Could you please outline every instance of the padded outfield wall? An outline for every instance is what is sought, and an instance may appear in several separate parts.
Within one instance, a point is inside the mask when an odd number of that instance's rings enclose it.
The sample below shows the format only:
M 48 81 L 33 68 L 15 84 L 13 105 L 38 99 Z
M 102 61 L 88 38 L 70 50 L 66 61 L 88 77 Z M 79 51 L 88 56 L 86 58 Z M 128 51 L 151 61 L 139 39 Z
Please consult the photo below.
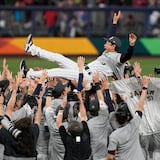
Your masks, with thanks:
M 71 56 L 80 55 L 88 55 L 92 56 L 98 55 L 103 52 L 104 42 L 103 38 L 93 38 L 89 39 L 84 37 L 78 38 L 48 38 L 34 37 L 33 40 L 36 45 L 47 50 L 56 52 L 61 53 L 64 55 L 73 55 Z M 139 38 L 136 44 L 134 56 L 160 56 L 160 38 Z M 24 51 L 25 41 L 26 41 L 26 37 L 23 37 L 19 38 L 0 38 L 0 55 L 13 55 L 18 56 L 22 55 L 22 56 L 26 55 Z M 121 53 L 125 52 L 128 46 L 128 40 L 126 39 L 121 39 L 122 41 L 122 45 L 120 49 Z

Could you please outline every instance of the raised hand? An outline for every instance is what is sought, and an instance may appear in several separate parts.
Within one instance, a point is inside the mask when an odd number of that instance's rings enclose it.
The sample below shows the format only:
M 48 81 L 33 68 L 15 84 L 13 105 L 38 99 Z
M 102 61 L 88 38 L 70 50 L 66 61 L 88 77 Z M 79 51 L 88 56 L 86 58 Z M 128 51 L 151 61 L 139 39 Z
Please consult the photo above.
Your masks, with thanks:
M 23 80 L 23 76 L 21 72 L 19 72 L 17 73 L 16 84 L 19 85 L 20 85 L 20 82 L 21 84 Z
M 129 42 L 130 46 L 134 46 L 136 42 L 137 38 L 137 37 L 134 33 L 130 33 L 129 36 Z
M 47 76 L 47 71 L 45 70 L 43 70 L 42 74 L 39 80 L 40 85 L 41 84 L 46 80 Z
M 134 72 L 137 77 L 141 77 L 142 68 L 141 67 L 139 62 L 135 62 L 133 66 L 134 68 Z
M 118 13 L 115 12 L 113 16 L 113 24 L 117 24 L 119 20 L 121 15 L 121 11 L 118 11 Z
M 77 59 L 77 63 L 79 70 L 80 73 L 84 72 L 83 71 L 84 66 L 85 62 L 85 58 L 83 56 L 79 56 Z
M 54 77 L 48 77 L 47 80 L 47 87 L 55 87 L 57 83 L 57 79 Z

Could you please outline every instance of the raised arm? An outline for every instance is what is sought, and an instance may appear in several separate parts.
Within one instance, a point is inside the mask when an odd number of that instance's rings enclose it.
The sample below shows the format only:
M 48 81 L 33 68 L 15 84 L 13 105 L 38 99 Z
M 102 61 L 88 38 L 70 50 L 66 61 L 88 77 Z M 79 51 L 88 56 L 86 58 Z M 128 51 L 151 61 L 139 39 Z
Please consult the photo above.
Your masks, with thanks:
M 41 89 L 42 85 L 46 79 L 47 77 L 47 73 L 45 69 L 42 73 L 42 74 L 39 80 L 38 79 L 38 83 L 32 95 L 37 96 L 39 96 Z
M 42 107 L 42 96 L 39 96 L 39 98 L 37 98 L 38 106 L 35 116 L 34 123 L 40 125 L 41 119 L 42 109 L 41 105 Z
M 80 55 L 77 59 L 77 64 L 79 69 L 79 73 L 78 84 L 78 88 L 77 86 L 78 91 L 81 91 L 83 88 L 82 81 L 83 83 L 83 72 L 85 60 L 85 58 L 81 56 Z
M 80 92 L 75 93 L 77 94 L 79 101 L 80 113 L 80 117 L 81 121 L 87 121 L 87 117 L 86 110 L 82 96 L 82 93 Z
M 1 119 L 2 121 L 4 115 L 4 111 L 3 106 L 4 98 L 3 94 L 0 94 L 0 121 L 1 123 Z M 0 130 L 2 127 L 2 125 L 0 123 Z
M 14 110 L 14 108 L 16 100 L 16 96 L 18 88 L 22 80 L 22 73 L 20 72 L 19 71 L 16 77 L 16 81 L 14 82 L 12 87 L 13 87 L 12 95 L 11 96 L 7 105 L 6 111 L 6 115 L 10 117 L 11 118 L 13 110 Z
M 56 123 L 59 129 L 63 124 L 62 122 L 63 118 L 64 108 L 66 107 L 67 103 L 67 97 L 65 97 L 62 102 L 59 110 L 57 116 Z
M 147 93 L 148 86 L 149 82 L 149 78 L 145 76 L 141 78 L 143 79 L 141 80 L 142 84 L 142 90 L 141 94 L 137 108 L 137 111 L 143 112 L 142 111 L 144 107 L 144 104 Z
M 118 13 L 116 12 L 114 13 L 112 23 L 111 28 L 107 37 L 108 37 L 108 38 L 112 36 L 116 36 L 117 25 L 119 20 L 121 16 L 121 11 L 118 11 Z
M 3 116 L 4 115 L 4 111 L 3 106 L 4 98 L 3 94 L 0 94 L 0 116 Z
M 104 97 L 100 84 L 99 78 L 99 74 L 100 73 L 96 72 L 95 73 L 93 76 L 93 80 L 95 84 L 97 97 L 98 97 L 98 101 L 100 102 L 104 102 Z
M 134 66 L 134 74 L 137 78 L 141 78 L 141 74 L 142 70 L 141 66 L 139 62 L 134 62 L 133 68 Z
M 102 88 L 104 91 L 105 97 L 105 101 L 108 106 L 108 109 L 109 113 L 115 110 L 114 106 L 112 102 L 111 96 L 110 95 L 109 84 L 108 77 L 104 77 L 101 82 Z
M 133 55 L 134 49 L 135 44 L 137 40 L 137 36 L 133 33 L 130 33 L 129 36 L 129 46 L 126 53 L 121 55 L 120 60 L 121 63 L 125 63 L 126 61 L 130 60 Z

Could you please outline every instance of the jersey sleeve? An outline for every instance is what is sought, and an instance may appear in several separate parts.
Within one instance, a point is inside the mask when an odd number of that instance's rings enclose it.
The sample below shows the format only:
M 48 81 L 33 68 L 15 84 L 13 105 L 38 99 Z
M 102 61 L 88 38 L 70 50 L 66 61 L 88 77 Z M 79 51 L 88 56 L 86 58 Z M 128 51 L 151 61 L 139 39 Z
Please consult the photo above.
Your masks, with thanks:
M 126 61 L 130 60 L 133 55 L 134 47 L 135 46 L 129 46 L 126 53 L 125 54 L 121 54 L 120 61 L 121 63 L 125 63 Z
M 45 116 L 47 123 L 47 124 L 49 127 L 50 128 L 55 128 L 55 119 L 54 115 L 55 115 L 53 108 L 49 107 L 50 108 L 47 108 L 45 112 Z
M 114 135 L 113 133 L 114 133 L 113 131 L 109 137 L 109 142 L 108 149 L 108 153 L 112 154 L 115 153 L 116 150 L 118 145 L 118 141 Z
M 141 119 L 141 116 L 139 114 L 141 113 L 137 112 L 136 112 L 134 117 L 130 122 L 131 126 L 132 124 L 132 129 L 133 127 L 137 129 L 138 129 L 140 125 L 142 117 Z
M 112 23 L 111 25 L 111 29 L 110 27 L 109 33 L 107 37 L 108 38 L 112 36 L 116 36 L 117 29 L 117 25 Z
M 108 117 L 109 118 L 108 105 L 103 101 L 99 101 L 100 106 L 99 115 L 104 115 Z

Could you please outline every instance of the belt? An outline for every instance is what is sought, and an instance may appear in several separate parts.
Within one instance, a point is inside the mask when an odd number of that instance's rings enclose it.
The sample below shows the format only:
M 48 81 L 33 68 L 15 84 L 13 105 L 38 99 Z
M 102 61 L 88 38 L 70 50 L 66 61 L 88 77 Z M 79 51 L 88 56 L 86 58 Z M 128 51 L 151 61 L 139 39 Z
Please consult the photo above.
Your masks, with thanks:
M 86 72 L 87 70 L 87 72 L 90 76 L 92 73 L 90 70 L 90 69 L 88 65 L 87 64 L 84 68 Z

